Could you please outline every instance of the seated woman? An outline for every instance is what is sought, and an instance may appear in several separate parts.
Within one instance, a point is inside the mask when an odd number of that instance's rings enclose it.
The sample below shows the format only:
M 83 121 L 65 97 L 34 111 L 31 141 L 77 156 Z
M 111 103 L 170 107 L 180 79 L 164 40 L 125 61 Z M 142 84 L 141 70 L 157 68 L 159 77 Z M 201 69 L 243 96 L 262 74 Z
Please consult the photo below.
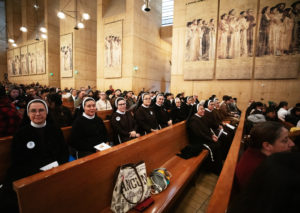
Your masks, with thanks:
M 107 131 L 103 122 L 101 118 L 97 117 L 96 112 L 96 104 L 94 98 L 88 97 L 83 100 L 82 106 L 84 111 L 81 115 L 77 117 L 72 126 L 71 137 L 71 145 L 76 151 L 76 158 L 83 157 L 92 154 L 96 152 L 95 146 L 103 142 L 107 142 L 108 140 L 107 135 Z
M 56 166 L 68 162 L 69 154 L 67 144 L 65 143 L 62 131 L 52 123 L 46 122 L 48 110 L 47 104 L 43 100 L 35 99 L 28 103 L 27 108 L 27 113 L 31 122 L 18 130 L 15 134 L 13 138 L 11 153 L 12 159 L 12 164 L 10 169 L 9 169 L 3 189 L 4 201 L 0 198 L 11 210 L 8 212 L 13 212 L 17 205 L 17 201 L 14 193 L 12 189 L 12 182 L 21 178 L 29 176 L 44 170 L 43 167 L 52 164 Z
M 185 120 L 186 118 L 185 112 L 184 111 L 182 107 L 181 106 L 181 100 L 179 98 L 175 98 L 175 105 L 176 106 L 172 107 L 171 113 L 171 117 L 174 124 Z
M 19 129 L 14 136 L 12 146 L 12 176 L 14 180 L 31 175 L 40 171 L 40 168 L 50 163 L 57 161 L 58 164 L 62 164 L 68 161 L 69 155 L 67 145 L 65 142 L 61 129 L 51 123 L 46 122 L 46 118 L 48 113 L 48 108 L 46 103 L 40 99 L 34 99 L 27 104 L 27 112 L 31 122 Z
M 197 105 L 193 104 L 194 100 L 192 96 L 188 96 L 187 98 L 186 96 L 186 102 L 182 104 L 183 112 L 184 110 L 185 118 L 186 118 L 190 115 L 192 115 L 197 112 L 196 107 L 196 106 Z
M 139 130 L 138 132 L 144 135 L 145 134 L 150 133 L 154 131 L 157 131 L 159 128 L 158 124 L 154 111 L 150 105 L 151 103 L 151 98 L 149 93 L 143 93 L 141 97 L 142 104 L 138 108 L 135 113 L 135 118 L 139 128 Z
M 114 144 L 119 144 L 130 140 L 134 138 L 136 138 L 140 136 L 140 134 L 136 132 L 137 130 L 137 126 L 135 121 L 131 113 L 126 111 L 126 101 L 124 98 L 120 97 L 115 100 L 115 105 L 117 109 L 117 111 L 112 114 L 111 123 L 114 133 L 116 143 Z
M 295 144 L 293 142 L 289 137 L 287 128 L 286 130 L 280 122 L 267 121 L 267 122 L 260 123 L 254 126 L 250 133 L 250 140 L 249 147 L 243 154 L 240 160 L 237 165 L 235 174 L 239 190 L 245 187 L 253 173 L 256 169 L 266 157 L 278 152 L 290 151 Z
M 50 94 L 47 96 L 47 100 L 49 105 L 49 114 L 50 114 L 52 119 L 58 127 L 62 127 L 71 126 L 73 121 L 71 111 L 66 107 L 62 105 L 62 99 L 60 95 L 56 94 Z
M 164 128 L 168 126 L 172 125 L 172 121 L 167 110 L 164 106 L 163 104 L 164 102 L 164 95 L 162 94 L 158 94 L 156 97 L 156 102 L 153 106 L 153 109 L 155 113 L 157 119 L 158 125 L 159 123 L 160 128 Z
M 96 107 L 98 111 L 107 110 L 111 110 L 112 108 L 112 107 L 109 101 L 107 100 L 105 92 L 100 92 L 100 98 L 96 103 Z
M 193 146 L 195 150 L 196 149 L 202 150 L 202 148 L 208 149 L 210 153 L 210 157 L 208 162 L 209 168 L 213 173 L 219 174 L 222 168 L 222 163 L 220 146 L 220 142 L 218 141 L 218 137 L 214 134 L 212 132 L 206 122 L 206 119 L 203 117 L 205 113 L 205 109 L 204 109 L 203 105 L 199 104 L 197 106 L 197 113 L 196 113 L 189 118 L 188 117 L 187 124 L 187 129 L 191 146 Z

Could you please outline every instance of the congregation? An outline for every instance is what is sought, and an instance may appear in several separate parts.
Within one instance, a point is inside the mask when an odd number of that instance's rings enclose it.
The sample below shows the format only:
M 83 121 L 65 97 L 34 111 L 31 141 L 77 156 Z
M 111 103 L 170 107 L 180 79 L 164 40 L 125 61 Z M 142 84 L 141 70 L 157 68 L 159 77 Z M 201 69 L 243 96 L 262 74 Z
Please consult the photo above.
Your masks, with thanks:
M 114 90 L 112 86 L 106 91 L 94 91 L 90 88 L 70 89 L 51 88 L 37 84 L 21 85 L 7 83 L 1 86 L 0 103 L 0 137 L 13 135 L 12 152 L 12 165 L 7 174 L 1 190 L 2 201 L 14 211 L 18 212 L 16 198 L 11 186 L 13 181 L 47 170 L 49 164 L 57 166 L 72 160 L 87 156 L 96 152 L 95 146 L 103 142 L 111 146 L 115 146 L 135 138 L 151 133 L 185 120 L 190 144 L 182 150 L 179 156 L 187 159 L 197 155 L 204 149 L 209 150 L 209 156 L 205 163 L 205 167 L 210 171 L 219 175 L 231 145 L 242 111 L 237 106 L 237 99 L 226 95 L 220 101 L 214 94 L 206 100 L 199 100 L 197 95 L 186 96 L 183 92 L 175 96 L 171 93 L 161 93 L 157 91 L 142 91 L 136 96 L 133 91 Z M 247 184 L 255 170 L 267 157 L 274 153 L 290 151 L 299 145 L 299 136 L 292 141 L 289 137 L 289 129 L 299 127 L 300 109 L 299 104 L 289 109 L 287 102 L 282 102 L 278 105 L 273 102 L 269 102 L 269 107 L 262 103 L 251 100 L 246 111 L 245 135 L 249 140 L 245 145 L 246 149 L 237 166 L 236 177 L 239 190 L 243 189 Z M 113 137 L 111 142 L 103 120 L 97 116 L 97 111 L 113 110 L 104 120 L 109 120 L 113 131 Z M 66 143 L 60 128 L 72 126 L 70 144 Z

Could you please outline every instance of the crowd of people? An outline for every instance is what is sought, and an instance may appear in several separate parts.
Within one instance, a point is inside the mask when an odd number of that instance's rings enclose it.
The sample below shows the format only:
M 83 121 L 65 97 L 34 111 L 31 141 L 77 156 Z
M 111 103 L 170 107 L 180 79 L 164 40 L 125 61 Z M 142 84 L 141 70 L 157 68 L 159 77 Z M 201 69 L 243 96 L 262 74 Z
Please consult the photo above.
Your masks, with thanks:
M 133 91 L 122 91 L 118 89 L 114 90 L 111 85 L 107 91 L 94 91 L 89 87 L 78 90 L 70 89 L 51 88 L 37 84 L 19 85 L 12 84 L 0 85 L 0 137 L 13 135 L 12 152 L 12 165 L 8 172 L 2 191 L 9 195 L 3 198 L 3 202 L 9 205 L 14 206 L 11 202 L 17 199 L 10 199 L 15 196 L 10 185 L 13 181 L 36 173 L 46 168 L 51 168 L 72 160 L 92 154 L 96 152 L 95 146 L 103 142 L 113 146 L 172 125 L 185 120 L 190 144 L 185 149 L 181 150 L 181 156 L 188 158 L 199 154 L 202 149 L 209 149 L 209 156 L 205 165 L 212 172 L 219 174 L 232 142 L 236 128 L 239 122 L 241 112 L 237 106 L 236 98 L 224 95 L 220 101 L 214 94 L 206 100 L 198 100 L 197 95 L 186 96 L 183 92 L 175 96 L 171 93 L 161 93 L 157 91 L 142 91 L 136 96 Z M 283 127 L 282 122 L 290 122 L 295 126 L 299 125 L 299 104 L 288 111 L 287 102 L 282 102 L 277 106 L 272 102 L 269 107 L 259 102 L 251 101 L 247 110 L 246 133 L 250 135 L 251 140 L 237 167 L 236 176 L 240 188 L 244 187 L 252 174 L 262 161 L 273 153 L 291 150 L 295 143 L 288 138 L 288 131 Z M 113 131 L 113 141 L 109 141 L 107 130 L 102 119 L 97 116 L 97 111 L 113 109 L 113 113 L 109 118 Z M 60 127 L 72 126 L 70 144 L 66 143 Z M 74 107 L 73 111 L 63 105 L 63 100 L 73 103 Z

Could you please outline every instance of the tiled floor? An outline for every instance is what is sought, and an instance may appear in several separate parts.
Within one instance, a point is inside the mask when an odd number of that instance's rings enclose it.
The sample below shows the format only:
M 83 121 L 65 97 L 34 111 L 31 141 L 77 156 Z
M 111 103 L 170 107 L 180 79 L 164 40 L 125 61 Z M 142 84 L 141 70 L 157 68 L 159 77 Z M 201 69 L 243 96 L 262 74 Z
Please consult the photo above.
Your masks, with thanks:
M 182 197 L 175 209 L 174 213 L 205 213 L 208 203 L 213 192 L 213 191 L 218 179 L 218 176 L 212 173 L 203 172 L 201 171 L 198 176 L 196 180 L 196 185 L 194 186 L 189 186 L 185 193 Z

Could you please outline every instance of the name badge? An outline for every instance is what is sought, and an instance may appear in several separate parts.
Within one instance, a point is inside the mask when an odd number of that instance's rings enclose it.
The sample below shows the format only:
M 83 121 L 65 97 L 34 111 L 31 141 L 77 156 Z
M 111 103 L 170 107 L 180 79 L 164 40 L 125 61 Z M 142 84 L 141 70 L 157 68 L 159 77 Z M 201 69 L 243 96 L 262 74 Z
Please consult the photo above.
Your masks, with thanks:
M 29 141 L 26 145 L 28 149 L 33 149 L 35 147 L 35 143 L 33 141 Z

